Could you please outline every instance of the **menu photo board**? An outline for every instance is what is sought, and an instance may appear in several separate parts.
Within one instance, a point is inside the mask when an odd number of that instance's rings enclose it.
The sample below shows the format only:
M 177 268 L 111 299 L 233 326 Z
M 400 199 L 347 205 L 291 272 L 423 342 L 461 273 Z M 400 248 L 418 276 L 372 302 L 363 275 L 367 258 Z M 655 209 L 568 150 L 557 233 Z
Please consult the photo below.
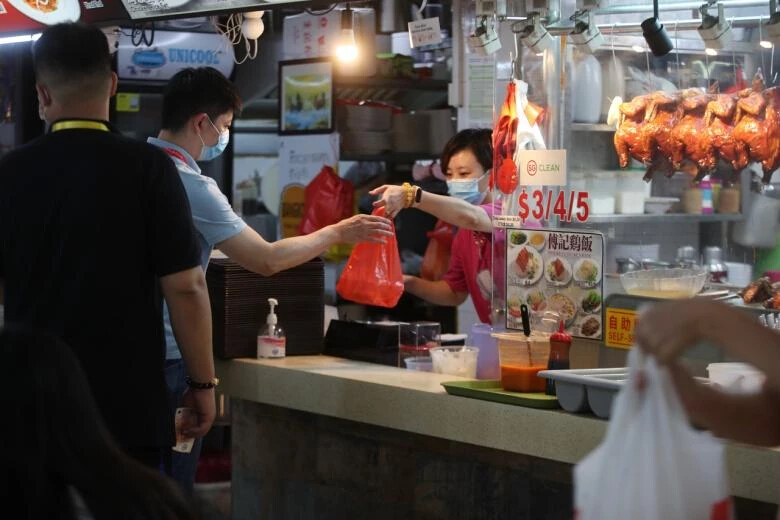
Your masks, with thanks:
M 119 22 L 128 18 L 121 0 L 0 0 L 0 33 L 6 35 L 36 31 L 41 31 L 47 27 L 60 23 L 80 21 L 89 24 L 105 22 Z
M 530 229 L 519 227 L 507 227 L 506 232 L 506 329 L 522 330 L 521 305 L 527 305 L 533 323 L 550 311 L 557 313 L 569 334 L 576 337 L 598 340 L 603 339 L 603 279 L 604 239 L 602 233 L 585 231 L 579 232 L 545 229 Z

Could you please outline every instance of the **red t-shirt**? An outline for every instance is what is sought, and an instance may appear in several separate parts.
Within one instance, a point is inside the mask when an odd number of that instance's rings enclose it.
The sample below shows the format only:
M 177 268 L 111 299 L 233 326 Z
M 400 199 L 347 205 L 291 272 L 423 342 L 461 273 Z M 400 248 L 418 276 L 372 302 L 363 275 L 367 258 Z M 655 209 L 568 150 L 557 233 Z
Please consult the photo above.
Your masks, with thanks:
M 491 324 L 491 302 L 492 278 L 491 274 L 493 254 L 491 233 L 460 229 L 453 240 L 449 267 L 444 279 L 453 292 L 467 292 L 471 297 L 480 320 L 483 323 Z M 492 220 L 493 216 L 500 208 L 497 203 L 488 203 L 481 206 Z M 496 288 L 501 289 L 503 284 L 499 283 Z

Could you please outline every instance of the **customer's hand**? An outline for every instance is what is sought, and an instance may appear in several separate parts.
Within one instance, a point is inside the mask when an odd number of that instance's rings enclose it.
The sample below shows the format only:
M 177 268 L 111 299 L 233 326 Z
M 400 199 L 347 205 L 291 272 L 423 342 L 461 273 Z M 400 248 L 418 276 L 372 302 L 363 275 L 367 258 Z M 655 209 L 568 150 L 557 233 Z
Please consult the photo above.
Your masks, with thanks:
M 383 243 L 394 236 L 391 230 L 391 221 L 383 217 L 372 215 L 359 214 L 339 222 L 336 226 L 339 233 L 339 242 L 342 243 L 354 244 L 362 242 Z
M 204 437 L 210 429 L 216 417 L 215 391 L 213 389 L 188 389 L 184 394 L 182 398 L 181 407 L 187 407 L 195 410 L 197 417 L 197 424 L 184 424 L 182 427 L 182 432 L 185 437 L 197 438 Z
M 400 211 L 406 207 L 406 191 L 403 187 L 394 185 L 384 185 L 371 191 L 370 195 L 374 196 L 381 195 L 380 199 L 374 202 L 374 207 L 385 207 L 387 218 L 394 218 Z
M 724 306 L 704 299 L 690 299 L 667 303 L 657 304 L 642 312 L 638 318 L 635 335 L 636 344 L 645 351 L 657 357 L 660 363 L 669 363 L 674 360 L 686 349 L 705 339 L 708 327 L 713 326 Z

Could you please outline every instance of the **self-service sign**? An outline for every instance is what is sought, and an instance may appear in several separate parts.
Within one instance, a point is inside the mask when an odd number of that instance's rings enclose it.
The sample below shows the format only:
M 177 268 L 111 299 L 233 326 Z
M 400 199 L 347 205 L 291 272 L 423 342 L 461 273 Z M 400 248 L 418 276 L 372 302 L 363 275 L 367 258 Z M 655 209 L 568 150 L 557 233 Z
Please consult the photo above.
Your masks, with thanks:
M 519 150 L 517 153 L 518 165 L 521 186 L 566 186 L 567 180 L 567 161 L 566 150 Z

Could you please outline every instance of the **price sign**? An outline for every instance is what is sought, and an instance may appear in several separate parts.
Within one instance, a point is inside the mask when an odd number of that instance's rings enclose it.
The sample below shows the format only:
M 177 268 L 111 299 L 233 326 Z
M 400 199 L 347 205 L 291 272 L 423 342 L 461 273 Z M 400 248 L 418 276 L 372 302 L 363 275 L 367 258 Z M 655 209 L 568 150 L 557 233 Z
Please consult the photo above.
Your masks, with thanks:
M 428 18 L 408 23 L 409 35 L 411 47 L 414 48 L 426 45 L 431 45 L 441 43 L 441 32 L 439 18 Z
M 526 188 L 522 188 L 518 197 L 518 216 L 524 221 L 529 219 L 538 220 L 548 220 L 553 217 L 557 217 L 563 222 L 571 222 L 576 221 L 582 223 L 586 222 L 589 216 L 588 192 L 572 192 L 559 191 L 556 195 L 551 189 L 546 193 L 541 189 L 536 189 L 530 192 Z

